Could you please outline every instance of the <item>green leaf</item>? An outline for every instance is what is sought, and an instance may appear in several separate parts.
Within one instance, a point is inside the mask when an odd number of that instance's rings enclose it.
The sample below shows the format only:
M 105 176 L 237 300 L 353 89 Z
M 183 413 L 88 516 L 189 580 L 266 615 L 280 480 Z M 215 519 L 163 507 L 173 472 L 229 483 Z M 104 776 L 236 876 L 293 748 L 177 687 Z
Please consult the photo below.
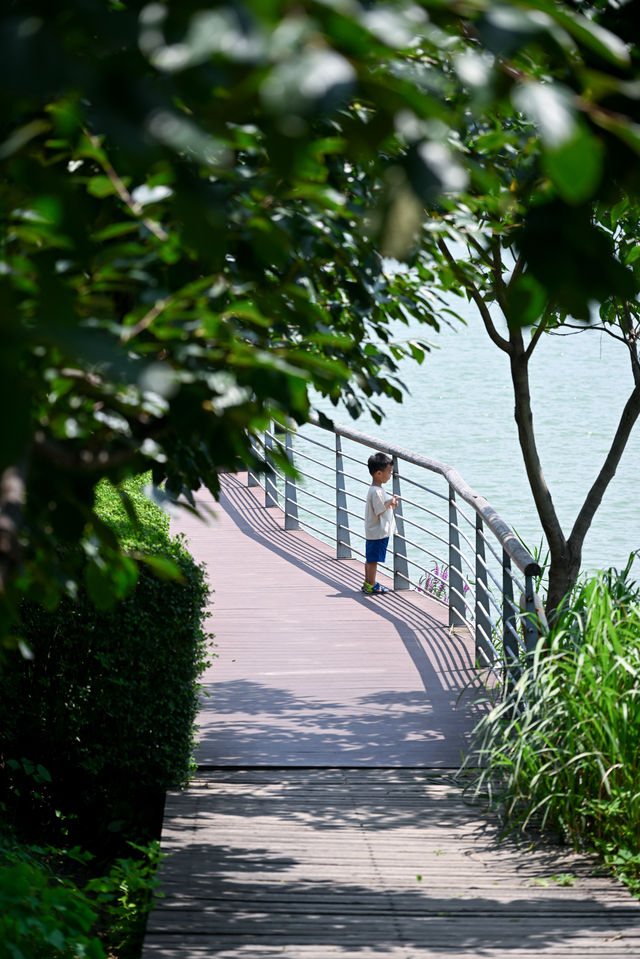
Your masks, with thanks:
M 56 928 L 49 933 L 45 938 L 49 945 L 53 946 L 56 951 L 61 952 L 67 947 L 67 938 L 61 929 Z
M 102 198 L 118 193 L 114 184 L 106 175 L 98 175 L 89 179 L 87 186 L 87 190 L 93 197 Z
M 626 195 L 610 209 L 610 217 L 612 224 L 616 224 L 625 214 L 629 208 L 630 203 L 629 199 Z
M 4 142 L 0 143 L 0 161 L 4 160 L 24 148 L 30 141 L 46 132 L 50 129 L 50 125 L 47 121 L 40 119 L 34 119 L 25 125 L 13 130 Z
M 609 62 L 617 66 L 630 66 L 630 54 L 627 44 L 616 35 L 592 20 L 557 5 L 546 2 L 536 2 L 535 6 L 547 12 L 579 42 L 590 49 Z
M 132 524 L 136 525 L 139 521 L 135 506 L 134 500 L 125 487 L 117 487 L 116 492 L 119 497 L 125 512 Z
M 593 115 L 592 119 L 599 126 L 606 130 L 615 134 L 618 138 L 635 152 L 640 154 L 640 124 L 629 121 L 626 117 L 622 117 L 603 111 L 596 111 Z
M 85 570 L 85 583 L 89 597 L 98 610 L 105 611 L 112 609 L 116 601 L 116 596 L 113 584 L 109 575 L 105 568 L 92 561 L 88 561 Z
M 136 583 L 138 578 L 138 567 L 134 560 L 128 556 L 122 555 L 118 555 L 112 563 L 109 569 L 113 584 L 115 595 L 117 599 L 123 599 L 132 590 Z
M 98 242 L 102 242 L 129 234 L 139 232 L 140 228 L 139 222 L 128 221 L 127 222 L 117 223 L 111 225 L 93 234 L 93 239 Z
M 413 341 L 409 341 L 408 345 L 412 356 L 419 364 L 423 363 L 425 356 L 425 349 L 419 344 Z
M 180 582 L 184 582 L 184 576 L 179 566 L 175 561 L 163 556 L 153 554 L 135 553 L 134 555 L 137 560 L 146 564 L 160 579 L 167 580 L 172 580 Z
M 545 151 L 543 158 L 544 166 L 563 199 L 572 204 L 580 203 L 592 197 L 601 180 L 603 169 L 603 147 L 601 142 L 590 134 L 586 127 L 581 125 L 577 136 L 564 143 L 558 148 Z

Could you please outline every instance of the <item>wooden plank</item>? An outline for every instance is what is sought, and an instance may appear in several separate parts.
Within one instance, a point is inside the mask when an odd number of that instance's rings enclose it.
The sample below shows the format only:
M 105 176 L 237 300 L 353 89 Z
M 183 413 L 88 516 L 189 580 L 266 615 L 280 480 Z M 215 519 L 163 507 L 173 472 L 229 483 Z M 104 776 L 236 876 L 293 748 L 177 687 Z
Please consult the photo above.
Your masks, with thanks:
M 533 950 L 526 948 L 522 949 L 519 941 L 510 943 L 507 950 L 503 944 L 490 941 L 483 943 L 481 948 L 474 946 L 467 948 L 452 947 L 447 943 L 441 946 L 431 942 L 427 951 L 416 951 L 415 947 L 404 945 L 384 945 L 381 949 L 324 943 L 319 947 L 315 945 L 298 944 L 293 951 L 285 946 L 260 943 L 249 945 L 231 945 L 225 940 L 216 941 L 206 938 L 194 941 L 189 954 L 190 959 L 244 959 L 267 959 L 274 956 L 294 956 L 298 959 L 328 959 L 335 956 L 343 959 L 401 959 L 477 959 L 479 955 L 484 959 L 529 959 L 534 955 L 556 959 L 581 959 L 586 956 L 599 957 L 598 951 L 589 951 L 589 945 L 580 940 L 560 952 L 555 945 L 541 944 Z M 177 954 L 175 946 L 163 939 L 150 942 L 149 959 L 170 959 Z M 607 951 L 609 959 L 629 959 L 636 954 L 623 944 L 617 951 Z
M 430 959 L 434 956 L 531 956 L 534 952 L 557 959 L 598 956 L 614 959 L 640 954 L 640 905 L 622 886 L 602 874 L 594 861 L 559 845 L 513 837 L 500 842 L 498 824 L 464 799 L 464 788 L 448 773 L 393 770 L 361 771 L 252 770 L 201 774 L 190 791 L 169 796 L 164 833 L 163 899 L 151 917 L 143 959 L 198 959 L 207 954 L 237 959 L 274 955 L 279 950 L 296 957 L 397 956 L 403 959 Z

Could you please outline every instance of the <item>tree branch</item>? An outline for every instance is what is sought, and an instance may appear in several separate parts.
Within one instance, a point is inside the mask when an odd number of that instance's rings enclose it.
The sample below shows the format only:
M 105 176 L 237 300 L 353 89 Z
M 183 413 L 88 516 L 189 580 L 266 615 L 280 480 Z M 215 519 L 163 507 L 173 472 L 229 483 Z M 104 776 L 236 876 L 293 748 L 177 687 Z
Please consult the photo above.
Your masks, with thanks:
M 525 352 L 525 357 L 527 362 L 530 360 L 531 356 L 547 327 L 549 318 L 548 314 L 544 315 L 533 336 Z
M 162 226 L 144 215 L 142 205 L 135 201 L 104 153 L 99 138 L 85 129 L 84 132 L 92 146 L 100 155 L 100 163 L 107 178 L 111 181 L 118 196 L 138 219 L 139 218 L 146 228 L 161 241 L 167 241 L 168 235 Z
M 150 326 L 155 320 L 176 297 L 175 295 L 157 301 L 149 311 L 134 325 L 122 328 L 120 339 L 124 343 L 129 341 Z
M 518 329 L 511 332 L 511 372 L 515 403 L 514 414 L 518 431 L 519 441 L 530 486 L 539 517 L 552 554 L 557 556 L 565 551 L 566 543 L 542 469 L 536 442 L 533 421 L 527 359 L 520 329 Z
M 466 288 L 478 309 L 488 334 L 494 343 L 502 350 L 508 354 L 511 350 L 510 342 L 499 334 L 495 327 L 488 308 L 477 287 L 466 275 L 452 255 L 443 239 L 438 239 L 437 244 L 450 266 L 459 282 Z
M 638 354 L 638 342 L 639 328 L 634 328 L 630 308 L 628 302 L 622 303 L 622 315 L 620 319 L 620 326 L 623 332 L 625 342 L 629 349 L 633 377 L 636 388 L 640 388 L 640 358 Z
M 502 275 L 503 266 L 500 247 L 500 241 L 498 235 L 493 235 L 491 241 L 491 249 L 492 253 L 491 266 L 496 294 L 496 299 L 501 309 L 504 316 L 508 321 L 507 291 L 508 287 L 504 282 Z
M 473 246 L 477 253 L 487 262 L 487 251 L 478 240 L 469 233 L 465 233 L 466 241 L 469 245 Z
M 636 385 L 625 405 L 614 437 L 605 461 L 582 506 L 576 520 L 568 541 L 570 546 L 574 550 L 581 550 L 584 539 L 589 529 L 595 514 L 610 483 L 614 476 L 632 430 L 640 414 L 640 385 Z
M 523 272 L 525 260 L 522 252 L 519 252 L 515 260 L 514 268 L 509 279 L 508 286 L 509 289 L 519 279 Z

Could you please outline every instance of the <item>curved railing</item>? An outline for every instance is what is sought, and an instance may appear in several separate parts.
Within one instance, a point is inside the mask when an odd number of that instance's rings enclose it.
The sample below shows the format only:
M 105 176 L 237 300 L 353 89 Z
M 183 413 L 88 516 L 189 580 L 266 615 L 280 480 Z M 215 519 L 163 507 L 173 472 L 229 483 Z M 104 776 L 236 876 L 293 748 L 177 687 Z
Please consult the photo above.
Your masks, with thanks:
M 256 457 L 263 469 L 249 472 L 249 485 L 264 485 L 266 507 L 280 506 L 285 513 L 285 529 L 305 528 L 335 543 L 337 558 L 364 557 L 363 505 L 370 480 L 366 467 L 366 457 L 355 455 L 361 447 L 386 453 L 393 458 L 393 493 L 401 498 L 395 513 L 397 527 L 385 569 L 393 576 L 394 590 L 418 589 L 448 607 L 449 627 L 470 629 L 475 637 L 476 663 L 512 680 L 517 675 L 524 656 L 537 644 L 534 581 L 541 573 L 540 567 L 508 525 L 486 499 L 473 490 L 451 466 L 325 419 L 316 418 L 300 429 L 272 427 L 256 443 Z M 441 491 L 426 485 L 425 474 L 436 474 L 442 483 Z M 359 476 L 350 471 L 350 463 L 358 463 Z M 353 545 L 354 538 L 363 542 L 361 549 Z M 285 458 L 295 471 L 285 468 Z

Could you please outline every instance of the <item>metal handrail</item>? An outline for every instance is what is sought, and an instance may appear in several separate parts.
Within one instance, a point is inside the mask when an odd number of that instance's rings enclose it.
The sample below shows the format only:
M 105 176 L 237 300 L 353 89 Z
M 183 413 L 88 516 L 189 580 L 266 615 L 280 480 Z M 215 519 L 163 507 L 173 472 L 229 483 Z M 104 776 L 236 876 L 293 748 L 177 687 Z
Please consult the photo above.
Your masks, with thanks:
M 476 492 L 467 484 L 453 467 L 414 453 L 399 446 L 387 443 L 361 433 L 348 427 L 334 424 L 332 429 L 337 435 L 388 454 L 441 475 L 447 482 L 450 488 L 454 489 L 475 511 L 492 530 L 506 552 L 524 574 L 540 575 L 541 571 L 539 565 L 517 538 L 511 529 L 486 499 Z M 320 428 L 328 429 L 316 416 L 312 416 L 309 421 Z
M 308 425 L 333 436 L 333 444 L 324 444 L 318 436 L 307 436 L 291 427 L 278 426 L 256 439 L 254 451 L 262 470 L 249 472 L 249 486 L 258 485 L 262 475 L 266 506 L 278 506 L 282 498 L 286 529 L 298 529 L 302 525 L 323 536 L 328 535 L 300 517 L 301 511 L 328 523 L 339 559 L 364 554 L 351 545 L 351 535 L 364 540 L 360 533 L 350 527 L 349 518 L 358 515 L 348 508 L 348 496 L 362 503 L 364 499 L 346 488 L 346 478 L 367 486 L 369 482 L 344 471 L 344 460 L 358 461 L 342 450 L 342 439 L 388 454 L 394 461 L 393 492 L 399 496 L 402 481 L 449 504 L 446 516 L 412 500 L 400 499 L 396 514 L 396 532 L 393 539 L 393 577 L 395 590 L 415 588 L 431 594 L 432 598 L 448 607 L 450 627 L 464 627 L 475 632 L 476 663 L 494 670 L 508 690 L 519 675 L 523 658 L 532 652 L 539 638 L 535 614 L 534 577 L 541 575 L 540 566 L 485 497 L 473 490 L 453 467 L 342 425 L 312 416 Z M 293 466 L 294 438 L 299 445 L 304 440 L 336 457 L 331 472 L 322 478 L 308 474 L 296 464 L 295 474 L 335 493 L 332 503 L 301 485 L 299 481 L 276 470 L 273 458 L 274 444 Z M 404 535 L 403 507 L 422 511 L 447 525 L 448 539 L 407 518 L 406 523 L 449 548 L 446 559 Z M 448 496 L 400 474 L 401 462 L 439 474 L 447 484 Z M 333 520 L 297 503 L 302 493 L 332 509 Z M 441 565 L 429 570 L 408 555 L 407 545 L 427 555 Z M 426 584 L 424 588 L 409 577 L 409 565 L 422 571 Z M 297 449 L 296 458 L 326 468 L 326 464 Z M 524 594 L 524 616 L 514 598 L 514 587 Z M 458 497 L 473 508 L 475 520 L 459 507 Z M 502 625 L 492 619 L 492 607 L 498 612 Z M 497 568 L 490 568 L 487 553 L 497 561 Z M 496 658 L 497 646 L 502 645 L 501 661 Z M 522 619 L 523 639 L 516 627 Z M 464 568 L 476 572 L 473 580 Z M 524 577 L 523 584 L 512 567 Z M 467 548 L 475 558 L 468 559 Z M 467 535 L 463 526 L 474 532 Z M 282 495 L 277 487 L 284 484 Z

